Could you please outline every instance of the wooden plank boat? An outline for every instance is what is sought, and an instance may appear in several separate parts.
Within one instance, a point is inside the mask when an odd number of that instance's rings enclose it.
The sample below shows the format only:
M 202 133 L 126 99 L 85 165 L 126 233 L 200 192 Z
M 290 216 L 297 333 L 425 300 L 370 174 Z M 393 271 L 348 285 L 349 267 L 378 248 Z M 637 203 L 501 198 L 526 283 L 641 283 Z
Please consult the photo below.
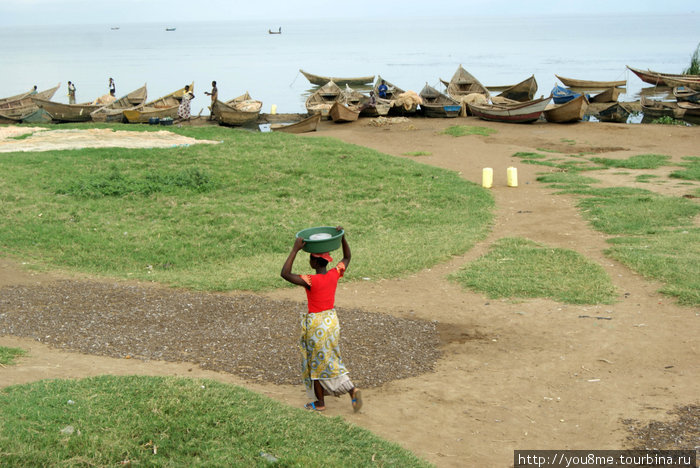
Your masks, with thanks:
M 693 90 L 689 88 L 684 86 L 674 87 L 673 92 L 674 96 L 679 103 L 683 101 L 688 102 L 700 103 L 700 91 Z
M 159 118 L 157 119 L 169 118 L 176 119 L 180 102 L 185 91 L 184 87 L 173 92 L 145 104 L 141 107 L 123 110 L 123 115 L 129 123 L 148 123 L 151 118 Z M 194 81 L 189 86 L 192 93 L 194 90 Z
M 91 115 L 92 120 L 98 122 L 122 122 L 126 121 L 123 111 L 129 109 L 136 109 L 145 103 L 147 96 L 147 91 L 146 84 L 143 86 L 133 91 L 111 103 L 104 106 L 92 112 Z
M 342 89 L 337 84 L 332 81 L 329 81 L 309 96 L 305 102 L 305 107 L 310 114 L 319 113 L 324 117 L 328 118 L 330 109 L 334 102 L 341 98 L 342 94 Z
M 580 121 L 583 117 L 588 107 L 588 103 L 586 97 L 581 95 L 563 104 L 551 104 L 546 107 L 544 111 L 545 118 L 548 122 L 557 123 L 567 123 Z
M 389 110 L 389 114 L 396 115 L 410 115 L 415 114 L 420 103 L 420 98 L 415 92 L 411 91 L 407 92 L 401 88 L 387 81 L 378 75 L 373 90 L 378 99 L 379 97 L 379 92 L 378 87 L 383 82 L 387 85 L 386 98 L 391 102 L 391 107 Z
M 565 88 L 556 84 L 552 90 L 551 95 L 553 99 L 555 104 L 562 104 L 571 100 L 583 94 L 582 93 L 578 93 L 568 88 Z M 589 100 L 590 96 L 586 95 Z
M 332 120 L 336 123 L 343 123 L 355 121 L 359 118 L 360 111 L 357 107 L 345 103 L 340 100 L 334 102 L 329 111 L 329 114 Z
M 689 88 L 696 91 L 700 91 L 700 80 L 689 79 L 683 78 L 676 78 L 664 77 L 663 81 L 666 86 L 673 87 L 679 87 L 681 86 Z
M 653 100 L 645 96 L 641 96 L 641 103 L 642 111 L 645 117 L 656 119 L 662 117 L 670 117 L 678 119 L 681 119 L 685 113 L 685 109 L 679 108 L 678 103 Z
M 595 95 L 590 98 L 590 102 L 601 103 L 613 102 L 617 102 L 619 96 L 621 92 L 620 88 L 615 88 L 611 87 Z
M 422 112 L 426 117 L 441 118 L 448 118 L 457 117 L 461 111 L 461 107 L 460 103 L 451 97 L 440 92 L 426 83 L 419 95 L 422 100 L 420 107 Z
M 316 131 L 321 118 L 321 114 L 317 113 L 297 122 L 289 124 L 271 124 L 271 130 L 275 132 L 293 133 L 296 134 Z
M 252 99 L 247 90 L 244 94 L 228 101 L 224 102 L 217 100 L 212 107 L 212 116 L 218 121 L 220 125 L 239 126 L 256 121 L 262 108 L 262 101 Z
M 87 103 L 73 104 L 66 104 L 39 98 L 32 96 L 32 100 L 38 107 L 43 109 L 51 116 L 54 121 L 61 122 L 83 122 L 91 120 L 90 113 L 102 106 L 96 105 L 91 102 Z
M 657 72 L 650 70 L 646 70 L 637 69 L 629 66 L 625 66 L 643 81 L 650 84 L 658 86 L 666 86 L 664 82 L 664 78 L 677 79 L 683 79 L 696 81 L 700 81 L 700 75 L 691 75 L 673 74 Z
M 16 95 L 3 98 L 0 98 L 0 105 L 4 103 L 20 100 L 29 96 L 34 92 L 33 88 L 28 91 L 17 95 Z
M 609 122 L 626 123 L 628 119 L 630 114 L 630 110 L 626 108 L 623 104 L 618 102 L 615 102 L 597 112 L 596 117 L 602 122 Z
M 322 86 L 331 81 L 338 85 L 342 85 L 346 84 L 351 85 L 358 85 L 371 84 L 374 80 L 374 75 L 357 77 L 331 77 L 316 75 L 306 72 L 301 69 L 299 71 L 313 84 Z
M 532 100 L 537 90 L 538 86 L 534 74 L 532 76 L 516 84 L 501 91 L 497 96 L 522 102 Z
M 51 99 L 60 86 L 60 82 L 57 86 L 38 92 L 34 94 L 30 93 L 24 97 L 14 100 L 7 100 L 0 103 L 0 113 L 6 121 L 15 122 L 21 121 L 27 116 L 35 112 L 39 107 L 33 102 L 32 97 L 48 100 Z
M 553 97 L 550 96 L 539 99 L 515 104 L 469 104 L 472 114 L 484 120 L 514 123 L 526 123 L 533 122 L 539 119 L 552 98 Z
M 684 114 L 683 117 L 700 117 L 700 103 L 682 101 L 677 103 L 678 107 L 684 110 Z
M 447 86 L 447 95 L 454 100 L 461 103 L 461 98 L 474 93 L 482 94 L 489 99 L 490 93 L 487 88 L 482 85 L 474 76 L 469 73 L 460 65 L 452 77 Z
M 556 77 L 565 85 L 572 88 L 593 89 L 602 89 L 611 88 L 622 87 L 626 86 L 626 80 L 612 81 L 604 81 L 582 80 L 563 77 L 555 74 Z

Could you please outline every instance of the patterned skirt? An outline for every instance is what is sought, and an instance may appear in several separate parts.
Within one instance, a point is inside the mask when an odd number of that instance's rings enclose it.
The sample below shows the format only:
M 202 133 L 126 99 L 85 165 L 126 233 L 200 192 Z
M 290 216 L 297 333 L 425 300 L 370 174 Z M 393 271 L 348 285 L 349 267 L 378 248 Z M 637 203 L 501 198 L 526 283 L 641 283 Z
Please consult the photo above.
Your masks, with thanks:
M 326 395 L 339 396 L 352 390 L 354 387 L 348 376 L 348 372 L 342 361 L 339 345 L 340 326 L 335 309 L 331 309 L 320 313 L 304 313 L 301 318 L 301 328 L 300 349 L 302 360 L 302 375 L 308 397 L 314 399 L 313 380 L 319 380 Z

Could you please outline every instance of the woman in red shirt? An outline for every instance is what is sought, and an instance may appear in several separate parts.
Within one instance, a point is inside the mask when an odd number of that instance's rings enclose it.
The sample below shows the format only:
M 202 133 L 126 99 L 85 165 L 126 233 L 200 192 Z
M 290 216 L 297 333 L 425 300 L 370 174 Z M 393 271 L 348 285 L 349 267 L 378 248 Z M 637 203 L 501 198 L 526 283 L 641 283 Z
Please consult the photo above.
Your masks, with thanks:
M 301 317 L 301 329 L 300 349 L 302 356 L 302 371 L 308 397 L 315 400 L 306 404 L 305 408 L 318 411 L 325 410 L 324 395 L 340 396 L 346 392 L 350 395 L 354 412 L 359 411 L 362 405 L 361 392 L 355 388 L 342 361 L 339 345 L 339 323 L 335 309 L 335 294 L 338 280 L 342 277 L 350 262 L 351 252 L 344 234 L 342 240 L 343 259 L 331 270 L 326 269 L 332 259 L 328 253 L 311 254 L 309 264 L 317 273 L 313 275 L 300 275 L 290 272 L 297 254 L 305 244 L 302 238 L 296 238 L 291 251 L 282 268 L 281 275 L 285 280 L 305 288 L 308 302 L 308 312 Z M 337 230 L 343 230 L 338 225 Z

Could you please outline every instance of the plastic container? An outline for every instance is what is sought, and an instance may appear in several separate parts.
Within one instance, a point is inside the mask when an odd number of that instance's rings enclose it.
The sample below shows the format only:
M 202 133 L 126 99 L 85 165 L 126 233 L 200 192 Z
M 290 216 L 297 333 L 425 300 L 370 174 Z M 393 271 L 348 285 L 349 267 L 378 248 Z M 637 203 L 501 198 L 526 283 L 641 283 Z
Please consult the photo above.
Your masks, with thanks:
M 160 119 L 160 125 L 164 125 L 165 126 L 169 125 L 173 125 L 173 119 L 169 117 L 164 118 Z
M 160 119 L 156 117 L 150 117 L 148 121 L 149 124 L 151 125 L 155 125 L 159 124 Z
M 493 169 L 491 168 L 484 168 L 482 172 L 482 187 L 485 188 L 490 188 L 492 187 L 493 179 Z
M 507 183 L 508 187 L 517 187 L 518 185 L 517 168 L 513 167 L 508 167 L 507 170 Z
M 332 251 L 340 248 L 342 240 L 344 234 L 344 230 L 338 231 L 335 227 L 325 226 L 306 228 L 298 232 L 295 237 L 302 238 L 305 242 L 303 250 L 310 253 L 323 253 Z

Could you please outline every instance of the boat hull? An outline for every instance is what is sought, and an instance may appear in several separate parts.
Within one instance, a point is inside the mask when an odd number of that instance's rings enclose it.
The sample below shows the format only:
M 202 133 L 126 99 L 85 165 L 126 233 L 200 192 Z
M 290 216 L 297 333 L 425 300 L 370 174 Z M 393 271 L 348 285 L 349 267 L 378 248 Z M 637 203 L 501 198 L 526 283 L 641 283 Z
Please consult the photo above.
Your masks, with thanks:
M 511 123 L 529 123 L 537 121 L 544 111 L 552 96 L 515 105 L 488 105 L 468 104 L 473 115 L 478 117 L 484 120 Z
M 324 85 L 330 81 L 332 81 L 336 84 L 341 86 L 346 84 L 351 85 L 358 85 L 371 84 L 374 80 L 374 75 L 370 76 L 354 77 L 330 77 L 317 75 L 306 72 L 300 69 L 299 71 L 307 78 L 310 83 L 320 86 Z
M 321 114 L 315 114 L 298 122 L 287 125 L 272 125 L 271 130 L 275 132 L 279 132 L 296 134 L 316 131 L 319 123 L 321 119 Z
M 337 101 L 330 107 L 329 114 L 332 120 L 337 123 L 344 123 L 356 121 L 359 117 L 360 111 L 353 109 L 342 103 Z
M 563 77 L 555 74 L 556 77 L 565 85 L 569 87 L 575 88 L 592 89 L 600 89 L 622 87 L 626 86 L 626 80 L 610 81 L 604 81 L 582 80 L 575 79 Z
M 544 113 L 545 118 L 548 122 L 557 123 L 568 123 L 581 121 L 588 107 L 587 101 L 584 96 L 579 96 L 566 103 L 557 105 L 556 104 L 550 108 L 545 108 Z

